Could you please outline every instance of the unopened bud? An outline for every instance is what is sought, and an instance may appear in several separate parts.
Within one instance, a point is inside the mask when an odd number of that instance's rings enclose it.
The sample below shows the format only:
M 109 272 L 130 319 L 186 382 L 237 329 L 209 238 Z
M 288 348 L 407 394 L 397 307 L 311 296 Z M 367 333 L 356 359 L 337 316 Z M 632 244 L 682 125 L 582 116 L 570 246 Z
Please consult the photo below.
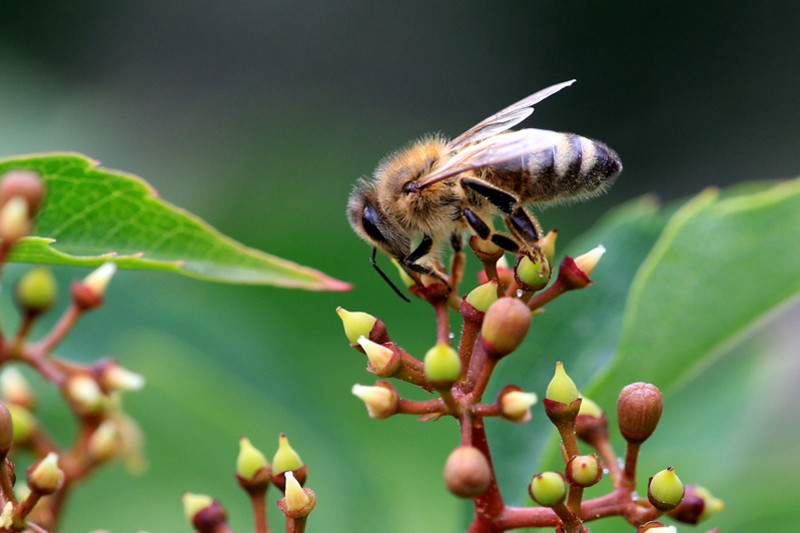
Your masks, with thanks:
M 578 390 L 573 380 L 567 374 L 562 363 L 557 361 L 554 376 L 551 380 L 546 390 L 546 398 L 552 401 L 563 403 L 568 405 L 580 397 Z
M 505 418 L 515 422 L 525 422 L 531 418 L 530 408 L 537 403 L 538 397 L 535 393 L 518 390 L 509 390 L 500 396 L 501 415 Z
M 677 530 L 675 526 L 666 526 L 661 522 L 655 521 L 651 521 L 646 523 L 639 527 L 636 533 L 677 533 Z
M 595 454 L 588 455 L 580 455 L 572 457 L 567 464 L 566 471 L 566 477 L 570 484 L 582 487 L 588 487 L 598 483 L 602 476 L 602 468 L 599 460 Z
M 297 511 L 308 505 L 311 501 L 304 491 L 299 482 L 295 479 L 294 474 L 290 471 L 286 471 L 286 483 L 285 488 L 286 508 L 291 511 Z
M 108 400 L 94 379 L 87 375 L 78 375 L 68 379 L 64 387 L 65 394 L 70 403 L 79 414 L 98 414 L 104 410 L 108 404 Z
M 685 487 L 685 493 L 679 505 L 668 513 L 671 517 L 681 522 L 692 524 L 696 524 L 707 519 L 714 514 L 724 509 L 724 502 L 713 496 L 706 488 L 693 484 Z
M 659 472 L 651 478 L 648 483 L 648 498 L 652 505 L 661 511 L 669 511 L 676 507 L 681 501 L 684 495 L 685 488 L 675 473 L 672 467 L 668 468 Z
M 202 510 L 211 506 L 214 500 L 209 495 L 186 492 L 182 495 L 182 500 L 185 516 L 188 522 L 191 523 L 196 515 Z
M 38 426 L 38 422 L 35 416 L 26 408 L 22 406 L 13 404 L 7 404 L 7 408 L 11 416 L 13 427 L 13 440 L 14 444 L 22 444 L 27 443 Z
M 113 362 L 111 362 L 103 368 L 99 378 L 102 386 L 108 390 L 134 391 L 141 390 L 145 384 L 145 377 L 129 370 Z
M 0 402 L 0 461 L 5 461 L 5 458 L 9 451 L 14 440 L 13 429 L 14 431 L 12 416 L 9 410 L 3 402 Z
M 32 170 L 16 169 L 7 172 L 0 177 L 0 206 L 4 206 L 9 200 L 15 197 L 21 197 L 25 199 L 31 216 L 35 215 L 42 200 L 44 195 L 44 185 L 40 176 Z
M 416 281 L 412 278 L 401 264 L 394 258 L 392 258 L 391 261 L 393 263 L 397 270 L 404 286 L 408 288 L 416 285 Z
M 578 268 L 588 277 L 589 277 L 606 251 L 605 247 L 599 244 L 598 246 L 576 258 L 574 261 Z
M 4 506 L 3 505 L 2 513 L 0 513 L 0 527 L 7 530 L 11 528 L 13 524 L 13 519 L 14 503 L 8 500 Z
M 424 358 L 424 373 L 427 380 L 436 386 L 440 386 L 445 387 L 450 385 L 459 378 L 461 371 L 461 363 L 458 353 L 450 346 L 446 343 L 438 343 L 427 352 Z
M 22 197 L 16 196 L 7 201 L 0 209 L 0 239 L 12 243 L 28 235 L 30 231 L 30 218 L 28 205 L 26 200 Z
M 239 441 L 240 448 L 236 463 L 236 474 L 241 478 L 246 480 L 254 477 L 259 470 L 265 472 L 268 465 L 267 459 L 261 451 L 254 447 L 248 438 L 243 436 Z
M 51 308 L 56 299 L 57 293 L 57 284 L 55 278 L 48 268 L 44 267 L 36 267 L 26 272 L 16 285 L 15 294 L 18 303 L 21 308 L 27 312 L 34 314 L 38 314 L 46 311 Z
M 189 523 L 200 533 L 212 533 L 223 530 L 222 528 L 227 522 L 227 513 L 217 500 L 213 500 L 210 496 L 190 493 L 184 493 L 182 498 L 184 507 L 184 513 Z
M 547 507 L 553 507 L 563 502 L 566 497 L 566 482 L 564 476 L 558 472 L 544 472 L 534 476 L 528 488 L 532 499 L 542 506 Z
M 392 374 L 399 366 L 401 362 L 399 357 L 395 357 L 393 350 L 382 345 L 372 341 L 362 335 L 357 341 L 368 357 L 370 369 L 375 373 L 382 376 L 387 376 Z
M 583 441 L 595 446 L 599 439 L 603 439 L 608 437 L 608 420 L 605 414 L 599 406 L 593 401 L 587 397 L 583 396 L 581 400 L 580 408 L 576 419 L 575 428 L 576 436 Z
M 484 454 L 475 447 L 463 445 L 454 449 L 449 455 L 444 468 L 444 479 L 449 490 L 454 494 L 463 498 L 469 498 L 477 496 L 485 492 L 489 485 L 492 477 L 491 468 Z
M 539 290 L 546 286 L 550 279 L 551 275 L 551 267 L 543 252 L 539 248 L 534 248 L 530 255 L 521 255 L 517 262 L 515 269 L 515 277 L 521 289 L 529 291 Z
M 516 298 L 505 297 L 499 299 L 488 308 L 481 330 L 482 341 L 484 346 L 491 357 L 500 358 L 514 351 L 524 340 L 531 323 L 531 311 L 522 301 Z
M 111 262 L 106 262 L 84 278 L 83 283 L 95 294 L 101 297 L 105 294 L 106 290 L 111 279 L 117 271 L 117 267 L 115 263 Z
M 376 317 L 363 312 L 351 312 L 339 306 L 336 311 L 343 323 L 345 334 L 351 344 L 357 344 L 359 337 L 369 338 L 372 329 L 376 322 Z
M 552 264 L 555 256 L 555 246 L 558 234 L 558 230 L 552 229 L 543 237 L 537 243 L 540 249 L 548 260 L 548 262 Z
M 396 390 L 389 384 L 385 382 L 380 382 L 375 386 L 368 386 L 357 384 L 353 385 L 351 392 L 365 403 L 368 413 L 371 418 L 385 418 L 395 413 L 397 408 L 398 398 Z
M 619 428 L 622 435 L 629 443 L 640 443 L 646 440 L 655 430 L 659 421 L 663 408 L 662 396 L 660 390 L 654 385 L 648 383 L 638 382 L 626 386 L 622 389 L 617 402 L 617 415 Z
M 104 462 L 109 460 L 116 456 L 121 446 L 121 436 L 117 425 L 111 420 L 104 420 L 98 427 L 91 436 L 87 447 L 89 455 L 98 463 Z
M 579 411 L 579 416 L 584 415 L 596 417 L 602 417 L 604 414 L 603 410 L 592 400 L 582 395 L 582 400 L 581 405 Z
M 488 309 L 498 298 L 497 289 L 498 287 L 497 280 L 494 279 L 480 285 L 471 291 L 464 299 L 477 310 L 485 313 Z
M 275 454 L 272 461 L 272 470 L 275 475 L 299 469 L 304 464 L 299 455 L 290 445 L 286 434 L 279 435 L 279 444 L 278 449 Z
M 47 495 L 52 494 L 61 488 L 64 480 L 64 473 L 58 466 L 58 455 L 53 452 L 49 452 L 46 457 L 36 462 L 27 471 L 27 484 L 34 490 L 42 494 Z
M 5 402 L 30 408 L 35 404 L 35 394 L 29 383 L 22 373 L 15 367 L 6 367 L 0 374 L 0 392 Z

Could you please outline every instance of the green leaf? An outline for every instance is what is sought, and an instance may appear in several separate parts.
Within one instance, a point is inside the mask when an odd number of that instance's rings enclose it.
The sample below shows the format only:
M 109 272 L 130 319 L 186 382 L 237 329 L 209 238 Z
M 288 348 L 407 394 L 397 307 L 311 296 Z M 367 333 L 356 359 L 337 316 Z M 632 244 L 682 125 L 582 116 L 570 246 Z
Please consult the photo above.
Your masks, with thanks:
M 800 180 L 791 180 L 760 192 L 720 198 L 715 190 L 705 191 L 682 207 L 672 218 L 651 252 L 637 273 L 627 302 L 621 339 L 612 363 L 587 393 L 602 402 L 613 402 L 620 388 L 631 381 L 649 381 L 660 387 L 667 395 L 695 378 L 714 361 L 735 346 L 760 323 L 794 301 L 800 293 L 800 254 L 796 253 L 800 231 Z
M 47 197 L 34 222 L 33 236 L 25 239 L 13 250 L 10 261 L 87 266 L 96 266 L 106 261 L 114 261 L 119 267 L 170 271 L 202 279 L 235 283 L 273 285 L 314 290 L 348 290 L 350 285 L 317 271 L 245 246 L 223 235 L 199 218 L 158 198 L 155 191 L 144 180 L 132 175 L 99 167 L 96 162 L 78 154 L 58 153 L 0 159 L 0 173 L 13 169 L 31 169 L 43 176 L 47 189 Z

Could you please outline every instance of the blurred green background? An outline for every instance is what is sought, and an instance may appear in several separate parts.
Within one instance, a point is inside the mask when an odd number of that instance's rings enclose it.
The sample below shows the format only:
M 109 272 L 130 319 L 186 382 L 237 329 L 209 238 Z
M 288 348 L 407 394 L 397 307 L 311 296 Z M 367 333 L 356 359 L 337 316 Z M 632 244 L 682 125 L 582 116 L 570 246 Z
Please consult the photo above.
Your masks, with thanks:
M 465 508 L 445 491 L 439 471 L 459 436 L 451 420 L 422 424 L 410 418 L 371 421 L 349 391 L 353 382 L 372 383 L 361 355 L 349 349 L 334 307 L 371 311 L 389 323 L 394 338 L 413 353 L 422 353 L 434 340 L 433 314 L 421 303 L 402 304 L 369 268 L 367 247 L 350 232 L 343 210 L 354 179 L 369 174 L 383 155 L 425 132 L 440 131 L 452 137 L 498 109 L 544 86 L 575 77 L 579 83 L 539 105 L 529 125 L 599 138 L 618 150 L 626 169 L 611 194 L 585 205 L 549 209 L 540 215 L 544 227 L 558 227 L 565 243 L 615 204 L 650 191 L 671 200 L 706 188 L 748 180 L 790 177 L 800 173 L 800 6 L 785 2 L 647 4 L 638 2 L 441 2 L 373 3 L 172 1 L 96 2 L 37 1 L 5 2 L 0 13 L 0 155 L 76 150 L 147 179 L 167 200 L 189 209 L 237 240 L 356 283 L 350 294 L 306 293 L 269 288 L 217 285 L 156 273 L 121 271 L 110 290 L 107 307 L 87 317 L 63 346 L 61 354 L 85 361 L 112 354 L 124 365 L 149 377 L 145 391 L 127 396 L 126 406 L 146 430 L 150 469 L 132 479 L 119 467 L 110 467 L 77 491 L 63 530 L 188 531 L 179 501 L 182 490 L 209 493 L 223 501 L 238 532 L 251 528 L 248 505 L 231 476 L 241 434 L 272 455 L 279 432 L 286 432 L 310 468 L 309 483 L 319 494 L 311 531 L 457 531 Z M 795 342 L 773 334 L 784 347 L 769 359 L 787 381 L 798 374 Z M 720 380 L 740 385 L 739 358 L 730 357 Z M 724 531 L 755 531 L 753 523 L 719 517 Z M 713 387 L 704 382 L 686 393 L 711 403 Z M 737 460 L 759 460 L 758 448 L 742 447 Z M 64 411 L 47 404 L 42 416 L 55 422 Z M 82 270 L 56 269 L 64 284 Z M 3 324 L 14 324 L 13 309 L 4 301 Z M 788 332 L 797 314 L 772 327 Z M 703 446 L 736 446 L 736 442 L 714 443 L 706 434 Z M 547 383 L 519 384 L 542 392 Z M 18 266 L 7 271 L 11 281 L 23 271 Z M 761 374 L 746 372 L 754 384 Z M 69 423 L 58 429 L 67 438 Z

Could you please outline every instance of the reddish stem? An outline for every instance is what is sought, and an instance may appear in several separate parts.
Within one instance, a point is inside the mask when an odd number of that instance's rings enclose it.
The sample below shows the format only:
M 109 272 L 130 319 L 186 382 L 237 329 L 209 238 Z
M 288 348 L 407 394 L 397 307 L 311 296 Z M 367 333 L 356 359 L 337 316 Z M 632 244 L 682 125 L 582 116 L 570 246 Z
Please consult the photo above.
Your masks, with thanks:
M 265 500 L 266 491 L 262 491 L 255 493 L 250 493 L 251 506 L 254 519 L 254 533 L 270 533 L 269 526 L 267 520 L 267 510 Z
M 402 399 L 402 398 L 398 400 L 397 413 L 418 415 L 436 413 L 444 413 L 447 408 L 442 399 L 438 398 L 426 401 L 417 401 Z
M 31 346 L 30 350 L 46 354 L 52 352 L 54 348 L 58 345 L 74 326 L 82 315 L 83 310 L 75 304 L 73 302 L 64 312 L 57 323 L 43 340 L 36 344 Z
M 558 277 L 555 282 L 543 291 L 537 294 L 528 301 L 529 308 L 533 310 L 541 308 L 548 303 L 568 290 L 564 282 Z
M 628 442 L 626 449 L 625 465 L 623 475 L 621 482 L 626 486 L 632 489 L 635 488 L 636 480 L 636 467 L 641 443 L 632 443 Z

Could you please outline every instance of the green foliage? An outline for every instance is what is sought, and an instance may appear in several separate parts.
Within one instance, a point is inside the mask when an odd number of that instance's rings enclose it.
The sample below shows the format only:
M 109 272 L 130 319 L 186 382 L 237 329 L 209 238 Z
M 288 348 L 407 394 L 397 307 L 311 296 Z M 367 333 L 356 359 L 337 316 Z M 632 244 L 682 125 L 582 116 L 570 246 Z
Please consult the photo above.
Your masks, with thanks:
M 17 168 L 31 169 L 40 173 L 46 184 L 48 195 L 35 221 L 34 236 L 27 238 L 16 247 L 11 257 L 11 261 L 68 265 L 95 266 L 109 260 L 124 268 L 164 270 L 204 279 L 236 283 L 261 284 L 316 290 L 347 290 L 350 286 L 318 271 L 247 247 L 223 235 L 199 218 L 158 198 L 155 192 L 146 182 L 132 175 L 99 167 L 96 162 L 78 154 L 47 154 L 0 160 L 0 173 Z

